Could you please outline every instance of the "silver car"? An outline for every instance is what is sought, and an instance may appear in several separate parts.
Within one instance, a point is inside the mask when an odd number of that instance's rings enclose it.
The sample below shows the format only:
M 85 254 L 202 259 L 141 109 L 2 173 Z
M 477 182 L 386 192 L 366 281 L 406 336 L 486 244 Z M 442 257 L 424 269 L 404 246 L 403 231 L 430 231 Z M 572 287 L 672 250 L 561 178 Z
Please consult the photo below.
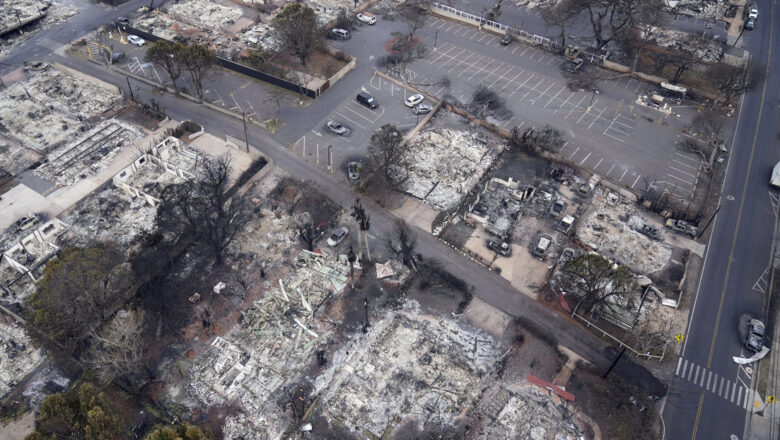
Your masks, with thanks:
M 349 232 L 349 229 L 345 226 L 340 226 L 331 234 L 327 240 L 327 244 L 332 247 L 334 247 L 341 243 L 345 239 Z
M 338 135 L 342 136 L 347 134 L 349 130 L 340 123 L 332 120 L 327 122 L 327 126 L 330 131 Z

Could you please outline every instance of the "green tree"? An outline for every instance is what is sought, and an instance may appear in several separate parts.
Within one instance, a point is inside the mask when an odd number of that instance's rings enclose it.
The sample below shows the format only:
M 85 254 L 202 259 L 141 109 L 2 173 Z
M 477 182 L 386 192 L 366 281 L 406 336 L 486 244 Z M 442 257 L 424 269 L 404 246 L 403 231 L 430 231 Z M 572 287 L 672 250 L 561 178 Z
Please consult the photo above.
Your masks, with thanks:
M 580 300 L 579 308 L 586 313 L 595 311 L 611 298 L 635 294 L 636 290 L 636 285 L 632 274 L 626 267 L 612 263 L 607 259 L 597 254 L 588 253 L 568 260 L 559 270 L 559 280 L 564 290 L 578 296 Z
M 98 328 L 133 296 L 135 279 L 129 265 L 125 263 L 123 253 L 111 244 L 102 243 L 89 248 L 70 248 L 63 251 L 58 259 L 48 263 L 36 291 L 25 303 L 29 318 L 26 324 L 26 328 L 36 344 L 52 351 L 69 355 L 73 354 L 87 336 Z
M 178 91 L 178 87 L 176 81 L 181 75 L 182 71 L 182 64 L 179 55 L 185 46 L 180 43 L 175 43 L 164 40 L 159 40 L 148 46 L 145 55 L 145 60 L 161 67 L 167 72 L 173 84 L 174 90 Z
M 106 395 L 91 384 L 84 384 L 77 388 L 73 388 L 64 393 L 57 393 L 46 397 L 42 403 L 36 422 L 37 428 L 35 432 L 25 437 L 25 440 L 68 439 L 79 440 L 115 440 L 123 437 L 121 421 Z
M 317 15 L 313 9 L 298 2 L 294 2 L 287 5 L 273 20 L 274 27 L 279 39 L 284 47 L 293 52 L 299 59 L 301 64 L 305 66 L 307 60 L 311 54 L 322 42 L 322 32 L 317 22 Z
M 212 436 L 209 431 L 204 431 L 198 427 L 187 423 L 178 424 L 178 425 L 158 427 L 144 439 L 147 440 L 212 440 Z
M 215 56 L 214 52 L 207 47 L 199 44 L 190 44 L 180 48 L 177 52 L 179 61 L 184 69 L 188 72 L 193 83 L 196 89 L 196 92 L 199 98 L 203 99 L 203 80 L 209 68 L 214 64 Z

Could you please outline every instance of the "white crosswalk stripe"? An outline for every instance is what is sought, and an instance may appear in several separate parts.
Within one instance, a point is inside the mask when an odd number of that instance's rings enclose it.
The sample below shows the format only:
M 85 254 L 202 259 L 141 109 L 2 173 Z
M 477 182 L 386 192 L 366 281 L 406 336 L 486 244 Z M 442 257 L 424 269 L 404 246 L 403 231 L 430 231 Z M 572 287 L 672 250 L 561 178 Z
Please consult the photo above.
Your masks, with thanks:
M 752 401 L 753 394 L 750 389 L 741 382 L 729 380 L 708 369 L 698 365 L 685 359 L 680 358 L 675 371 L 675 375 L 702 388 L 707 391 L 724 399 L 735 405 L 748 409 Z

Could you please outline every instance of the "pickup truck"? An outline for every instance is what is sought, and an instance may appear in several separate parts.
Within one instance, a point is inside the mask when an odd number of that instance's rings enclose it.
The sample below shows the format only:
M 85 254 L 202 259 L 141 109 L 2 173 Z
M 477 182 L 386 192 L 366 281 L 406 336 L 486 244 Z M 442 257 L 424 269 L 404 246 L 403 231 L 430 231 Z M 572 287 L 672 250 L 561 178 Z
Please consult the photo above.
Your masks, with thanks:
M 774 167 L 771 175 L 770 184 L 771 185 L 777 188 L 780 188 L 780 162 L 778 162 Z

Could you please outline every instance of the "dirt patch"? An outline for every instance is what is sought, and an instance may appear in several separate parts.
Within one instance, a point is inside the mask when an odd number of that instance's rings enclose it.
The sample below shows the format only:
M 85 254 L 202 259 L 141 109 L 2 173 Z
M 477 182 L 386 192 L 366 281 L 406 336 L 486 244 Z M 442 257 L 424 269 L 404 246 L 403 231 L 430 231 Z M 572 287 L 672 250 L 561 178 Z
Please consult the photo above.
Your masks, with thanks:
M 153 116 L 139 108 L 138 108 L 133 105 L 127 105 L 114 116 L 118 119 L 144 128 L 151 131 L 157 130 L 159 128 L 159 124 L 162 119 Z
M 604 439 L 621 440 L 658 438 L 658 427 L 656 422 L 658 418 L 656 402 L 647 397 L 647 393 L 622 381 L 614 376 L 609 376 L 606 380 L 601 378 L 595 371 L 586 371 L 580 368 L 573 372 L 566 389 L 576 395 L 577 401 L 583 412 L 591 416 L 601 429 Z
M 474 227 L 463 221 L 451 221 L 446 227 L 440 235 L 441 239 L 458 248 L 463 248 L 468 240 L 475 231 Z
M 504 340 L 510 343 L 510 353 L 507 355 L 503 372 L 503 379 L 512 382 L 525 380 L 527 375 L 531 374 L 544 380 L 551 382 L 564 366 L 566 359 L 557 352 L 548 342 L 537 337 L 516 319 L 506 330 Z
M 288 52 L 280 52 L 271 60 L 272 64 L 280 67 L 297 71 L 322 79 L 327 79 L 333 75 L 346 65 L 349 61 L 344 55 L 334 55 L 324 50 L 318 50 L 311 54 L 305 65 L 302 65 L 299 58 L 293 54 Z

